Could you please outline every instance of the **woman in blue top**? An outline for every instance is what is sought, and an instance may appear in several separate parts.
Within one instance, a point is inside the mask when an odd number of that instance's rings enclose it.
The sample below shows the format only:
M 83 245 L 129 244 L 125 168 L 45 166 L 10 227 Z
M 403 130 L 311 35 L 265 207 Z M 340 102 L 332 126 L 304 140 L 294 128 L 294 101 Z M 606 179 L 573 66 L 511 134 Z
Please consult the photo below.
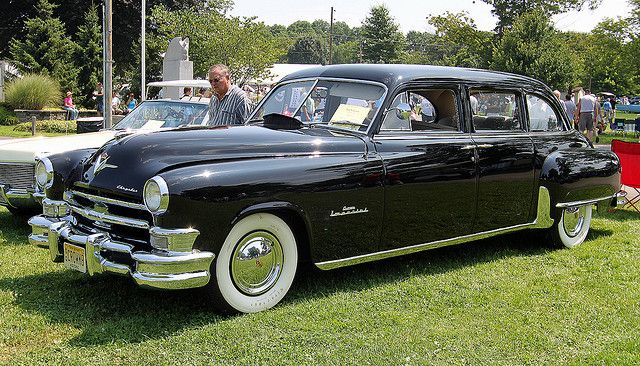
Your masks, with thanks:
M 127 108 L 127 111 L 130 112 L 137 106 L 137 101 L 135 98 L 134 93 L 130 93 L 126 104 Z

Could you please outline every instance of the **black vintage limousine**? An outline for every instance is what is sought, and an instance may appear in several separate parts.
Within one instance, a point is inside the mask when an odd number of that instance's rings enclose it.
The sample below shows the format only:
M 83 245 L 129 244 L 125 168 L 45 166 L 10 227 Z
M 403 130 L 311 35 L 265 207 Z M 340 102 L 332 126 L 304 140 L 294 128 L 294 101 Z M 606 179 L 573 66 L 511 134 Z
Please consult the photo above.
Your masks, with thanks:
M 570 248 L 583 242 L 589 229 L 593 204 L 615 205 L 619 189 L 620 162 L 612 152 L 596 150 L 580 133 L 572 129 L 561 105 L 546 86 L 533 79 L 510 74 L 471 69 L 409 65 L 340 65 L 312 68 L 289 75 L 270 91 L 244 126 L 204 127 L 183 126 L 170 130 L 129 135 L 115 139 L 96 150 L 87 149 L 41 159 L 36 168 L 37 183 L 47 192 L 42 215 L 31 218 L 31 242 L 49 248 L 53 260 L 91 275 L 107 272 L 129 276 L 140 286 L 164 289 L 203 287 L 221 310 L 256 313 L 279 303 L 290 288 L 300 260 L 308 260 L 323 270 L 470 241 L 520 229 L 545 229 L 556 243 Z

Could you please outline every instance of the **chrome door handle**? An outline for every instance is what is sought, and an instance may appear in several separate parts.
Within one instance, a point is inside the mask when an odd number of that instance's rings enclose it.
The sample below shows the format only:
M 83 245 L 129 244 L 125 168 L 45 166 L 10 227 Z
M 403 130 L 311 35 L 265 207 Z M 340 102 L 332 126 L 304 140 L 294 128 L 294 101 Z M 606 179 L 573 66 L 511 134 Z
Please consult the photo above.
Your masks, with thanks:
M 466 145 L 462 147 L 461 146 L 461 150 L 473 150 L 475 147 L 475 145 Z
M 476 146 L 479 148 L 490 148 L 494 146 L 491 144 L 480 144 Z

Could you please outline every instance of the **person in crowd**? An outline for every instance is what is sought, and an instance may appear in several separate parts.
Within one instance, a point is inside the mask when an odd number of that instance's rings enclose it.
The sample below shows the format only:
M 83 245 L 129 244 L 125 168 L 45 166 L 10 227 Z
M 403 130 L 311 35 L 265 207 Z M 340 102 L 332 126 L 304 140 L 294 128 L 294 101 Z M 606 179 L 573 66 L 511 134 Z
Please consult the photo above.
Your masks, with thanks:
M 558 90 L 554 90 L 553 93 L 560 102 L 561 100 L 561 92 Z
M 248 117 L 252 108 L 252 104 L 244 91 L 237 86 L 231 84 L 231 76 L 228 67 L 222 64 L 217 64 L 209 68 L 208 77 L 213 93 L 209 105 L 209 124 L 214 125 L 231 125 L 244 123 Z
M 183 94 L 180 99 L 186 98 L 189 99 L 192 95 L 192 88 L 190 87 L 184 87 L 183 92 Z
M 576 116 L 576 105 L 574 102 L 570 93 L 566 93 L 564 103 L 565 110 L 567 114 L 572 122 L 573 123 L 575 123 L 577 117 Z
M 103 86 L 101 82 L 97 82 L 96 89 L 93 93 L 93 97 L 95 101 L 95 107 L 98 112 L 98 114 L 102 116 L 104 111 L 104 99 Z
M 596 101 L 593 95 L 592 96 L 589 89 L 585 89 L 585 93 L 579 100 L 577 105 L 578 123 L 578 127 L 580 132 L 585 134 L 587 138 L 591 141 L 593 139 L 594 119 L 594 112 L 596 112 Z
M 610 100 L 604 97 L 604 101 L 602 105 L 602 109 L 604 113 L 604 123 L 609 124 L 612 122 L 611 115 L 612 117 L 612 106 Z
M 77 120 L 79 112 L 74 103 L 73 104 L 72 93 L 70 90 L 66 92 L 66 96 L 64 99 L 64 104 L 63 109 L 67 111 L 69 115 L 69 119 L 72 120 Z
M 128 99 L 126 103 L 127 113 L 131 112 L 137 106 L 138 102 L 136 98 L 135 97 L 134 93 L 129 93 L 129 95 Z
M 120 107 L 120 98 L 118 97 L 116 92 L 114 91 L 112 94 L 112 103 L 111 101 L 112 114 L 123 114 L 123 112 L 121 108 Z

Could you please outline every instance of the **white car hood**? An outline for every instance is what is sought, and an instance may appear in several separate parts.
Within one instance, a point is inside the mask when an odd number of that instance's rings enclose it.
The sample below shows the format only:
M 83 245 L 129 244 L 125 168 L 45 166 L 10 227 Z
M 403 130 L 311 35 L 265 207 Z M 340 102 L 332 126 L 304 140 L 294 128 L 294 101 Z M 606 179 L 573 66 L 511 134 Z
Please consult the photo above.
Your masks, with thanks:
M 97 148 L 101 146 L 106 142 L 113 138 L 117 131 L 111 130 L 106 130 L 98 132 L 55 137 L 16 138 L 9 141 L 0 143 L 0 163 L 29 163 L 33 164 L 36 156 L 58 153 L 86 148 Z

